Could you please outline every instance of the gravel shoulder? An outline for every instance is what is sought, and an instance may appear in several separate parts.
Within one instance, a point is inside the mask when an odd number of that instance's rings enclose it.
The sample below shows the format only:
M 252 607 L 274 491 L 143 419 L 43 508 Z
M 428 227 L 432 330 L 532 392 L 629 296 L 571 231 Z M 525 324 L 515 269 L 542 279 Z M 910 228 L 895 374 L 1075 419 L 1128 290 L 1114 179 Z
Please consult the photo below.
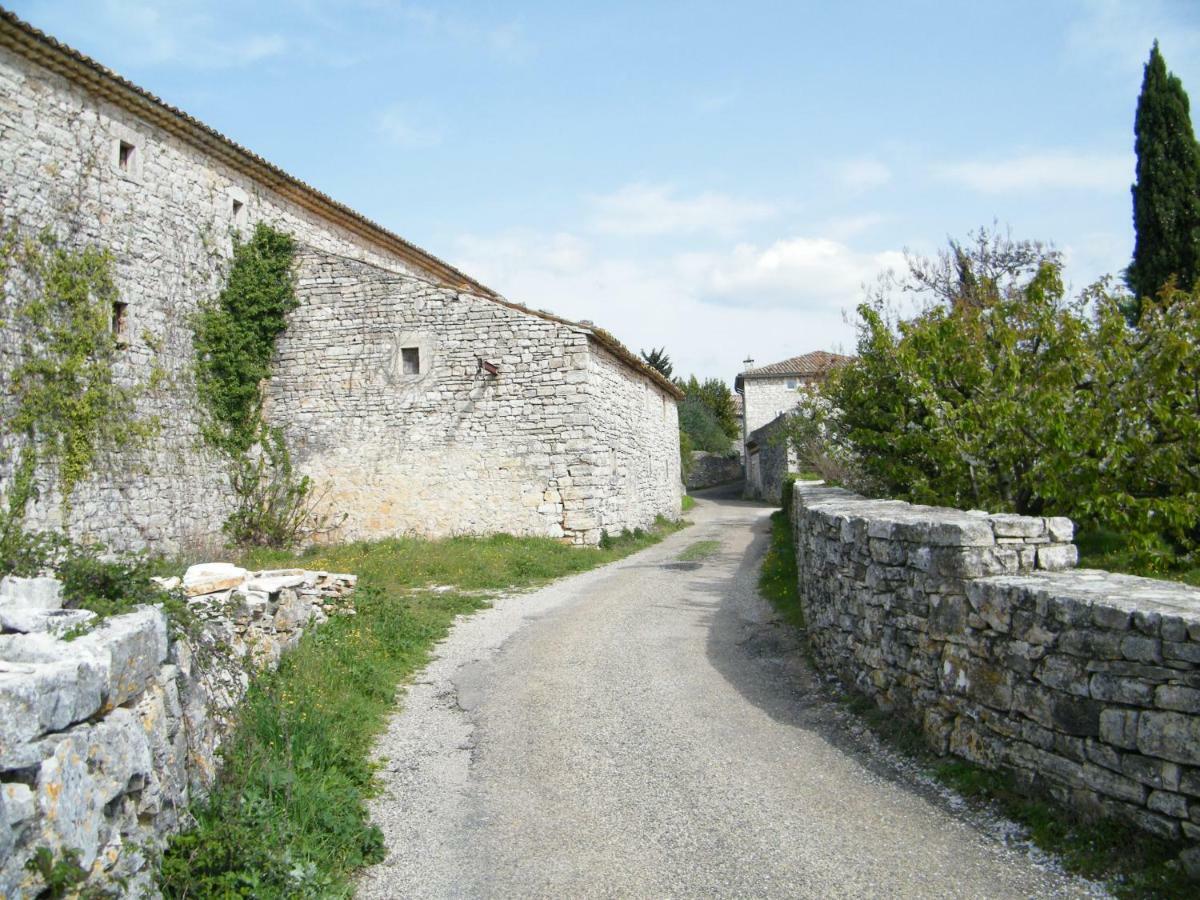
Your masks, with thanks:
M 379 744 L 382 790 L 370 807 L 389 847 L 385 861 L 365 871 L 357 887 L 359 897 L 1067 897 L 1104 896 L 1097 886 L 1062 875 L 1051 862 L 1010 839 L 1011 825 L 975 813 L 882 748 L 837 702 L 804 660 L 796 639 L 757 595 L 756 582 L 771 510 L 716 491 L 690 513 L 695 525 L 632 557 L 532 592 L 499 598 L 492 608 L 459 622 L 406 693 Z M 719 540 L 719 549 L 699 560 L 677 559 L 690 544 Z

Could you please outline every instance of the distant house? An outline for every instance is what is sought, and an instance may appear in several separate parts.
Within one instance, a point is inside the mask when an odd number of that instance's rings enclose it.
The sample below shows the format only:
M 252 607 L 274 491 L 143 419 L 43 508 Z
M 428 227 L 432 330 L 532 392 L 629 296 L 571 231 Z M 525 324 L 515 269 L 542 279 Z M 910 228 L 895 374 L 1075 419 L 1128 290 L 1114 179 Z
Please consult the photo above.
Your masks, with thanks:
M 799 388 L 820 384 L 831 370 L 848 361 L 850 357 L 825 351 L 814 351 L 761 367 L 754 367 L 752 358 L 746 360 L 746 369 L 735 377 L 735 392 L 742 397 L 743 436 L 747 439 L 750 434 L 796 406 L 800 399 Z
M 754 367 L 752 359 L 746 359 L 746 369 L 735 378 L 735 390 L 741 401 L 746 484 L 746 495 L 751 498 L 778 501 L 784 476 L 790 472 L 798 471 L 798 462 L 793 451 L 781 443 L 783 430 L 782 416 L 792 411 L 800 401 L 802 389 L 819 385 L 834 368 L 849 361 L 850 357 L 825 351 L 815 351 L 760 367 Z

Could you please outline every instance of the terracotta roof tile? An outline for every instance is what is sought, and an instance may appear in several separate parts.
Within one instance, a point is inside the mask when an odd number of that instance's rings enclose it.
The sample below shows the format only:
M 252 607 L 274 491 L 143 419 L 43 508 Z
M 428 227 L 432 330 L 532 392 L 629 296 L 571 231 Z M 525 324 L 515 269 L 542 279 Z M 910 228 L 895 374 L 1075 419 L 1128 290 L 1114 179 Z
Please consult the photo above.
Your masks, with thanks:
M 810 376 L 823 374 L 836 367 L 849 361 L 852 357 L 823 351 L 814 351 L 805 354 L 745 371 L 739 377 L 746 378 L 792 376 Z

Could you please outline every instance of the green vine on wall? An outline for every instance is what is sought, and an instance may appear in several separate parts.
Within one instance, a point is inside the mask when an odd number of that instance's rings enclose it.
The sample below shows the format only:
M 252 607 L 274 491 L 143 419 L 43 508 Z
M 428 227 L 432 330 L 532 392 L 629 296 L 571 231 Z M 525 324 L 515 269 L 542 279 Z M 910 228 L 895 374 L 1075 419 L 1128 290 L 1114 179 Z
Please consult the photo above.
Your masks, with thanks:
M 261 383 L 269 377 L 276 340 L 286 328 L 286 317 L 297 305 L 293 270 L 295 244 L 292 237 L 260 222 L 247 242 L 235 238 L 233 258 L 226 285 L 214 302 L 202 308 L 196 317 L 195 334 L 197 395 L 209 415 L 204 438 L 215 448 L 232 456 L 243 456 L 263 438 Z
M 158 425 L 154 419 L 137 419 L 135 402 L 146 385 L 122 385 L 114 376 L 114 365 L 123 349 L 112 327 L 114 306 L 120 297 L 112 275 L 112 257 L 108 251 L 92 246 L 75 247 L 62 244 L 49 229 L 32 238 L 22 238 L 11 228 L 0 239 L 0 281 L 4 286 L 2 325 L 17 335 L 15 362 L 8 373 L 3 428 L 19 447 L 0 519 L 0 541 L 10 542 L 21 529 L 28 503 L 36 496 L 38 466 L 47 465 L 54 471 L 64 511 L 69 511 L 74 488 L 94 471 L 101 450 L 127 448 L 148 438 Z
M 200 309 L 195 321 L 196 379 L 198 396 L 209 417 L 203 433 L 207 443 L 230 460 L 230 483 L 238 502 L 223 528 L 233 543 L 287 546 L 328 524 L 314 512 L 320 498 L 314 497 L 309 479 L 295 474 L 282 431 L 267 424 L 263 412 L 263 385 L 270 375 L 277 340 L 286 328 L 286 316 L 298 306 L 293 267 L 296 244 L 291 236 L 260 222 L 247 241 L 234 237 L 233 259 L 225 286 L 214 301 Z

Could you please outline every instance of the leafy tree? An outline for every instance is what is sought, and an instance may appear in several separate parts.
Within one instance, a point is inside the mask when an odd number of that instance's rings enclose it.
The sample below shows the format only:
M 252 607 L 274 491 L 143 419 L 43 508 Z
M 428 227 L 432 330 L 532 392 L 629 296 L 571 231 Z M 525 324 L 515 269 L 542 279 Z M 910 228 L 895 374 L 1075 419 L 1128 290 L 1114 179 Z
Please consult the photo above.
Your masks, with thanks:
M 698 398 L 689 395 L 679 406 L 679 420 L 681 429 L 688 435 L 693 449 L 716 453 L 725 453 L 729 451 L 731 444 L 730 438 L 723 430 L 710 409 Z
M 648 354 L 645 350 L 640 351 L 641 357 L 647 364 L 658 371 L 666 378 L 670 379 L 673 371 L 673 367 L 668 354 L 665 353 L 665 346 L 657 349 L 653 348 Z
M 716 378 L 710 378 L 701 382 L 693 375 L 686 381 L 676 381 L 677 385 L 683 390 L 688 399 L 694 400 L 704 405 L 709 411 L 723 432 L 731 439 L 736 439 L 740 434 L 740 424 L 737 414 L 732 391 L 726 383 Z
M 1197 143 L 1190 118 L 1188 97 L 1179 79 L 1169 71 L 1155 41 L 1145 68 L 1135 119 L 1136 182 L 1132 187 L 1134 224 L 1136 235 L 1133 259 L 1126 271 L 1126 282 L 1134 294 L 1130 317 L 1135 324 L 1140 319 L 1145 299 L 1156 297 L 1173 275 L 1182 289 L 1190 289 L 1200 275 L 1200 147 Z
M 919 502 L 1032 514 L 1065 515 L 1118 532 L 1136 549 L 1147 571 L 1200 554 L 1200 286 L 1189 293 L 1169 286 L 1133 329 L 1122 312 L 1129 298 L 1103 281 L 1074 298 L 1065 297 L 1057 253 L 991 236 L 965 246 L 955 244 L 937 260 L 912 260 L 902 287 L 932 298 L 920 313 L 904 319 L 890 314 L 887 295 L 861 305 L 857 359 L 835 371 L 818 393 L 805 397 L 790 430 L 796 448 L 823 472 L 860 491 Z

